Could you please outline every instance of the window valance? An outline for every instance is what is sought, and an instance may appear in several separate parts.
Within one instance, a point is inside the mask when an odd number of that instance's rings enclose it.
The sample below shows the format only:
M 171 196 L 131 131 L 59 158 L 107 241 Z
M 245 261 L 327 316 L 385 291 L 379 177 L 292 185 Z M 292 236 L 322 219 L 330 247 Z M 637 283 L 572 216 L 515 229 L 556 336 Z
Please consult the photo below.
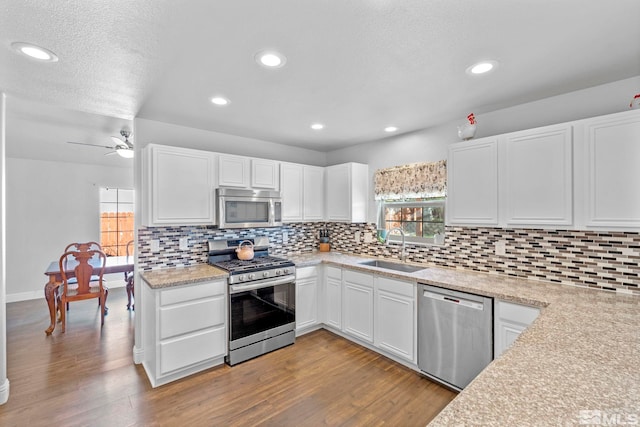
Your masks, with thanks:
M 437 162 L 411 164 L 382 169 L 377 170 L 374 175 L 375 187 L 374 191 L 376 200 L 397 200 L 409 198 L 425 198 L 442 197 L 446 196 L 446 181 L 447 177 L 446 168 L 446 160 L 442 160 Z

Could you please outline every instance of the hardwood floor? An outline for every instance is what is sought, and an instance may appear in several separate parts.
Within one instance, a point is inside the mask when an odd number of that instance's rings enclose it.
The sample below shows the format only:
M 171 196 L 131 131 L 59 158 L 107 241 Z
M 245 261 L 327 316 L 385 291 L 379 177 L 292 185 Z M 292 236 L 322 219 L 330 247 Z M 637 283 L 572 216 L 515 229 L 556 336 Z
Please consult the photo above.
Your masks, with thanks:
M 221 366 L 152 390 L 142 367 L 132 363 L 134 313 L 126 310 L 126 295 L 124 287 L 110 290 L 108 305 L 110 309 L 101 332 L 98 307 L 93 300 L 73 303 L 67 319 L 67 332 L 62 335 L 57 327 L 52 336 L 46 337 L 44 331 L 48 323 L 45 299 L 7 304 L 8 375 L 10 382 L 10 399 L 0 407 L 0 426 L 62 425 L 119 426 L 240 426 L 253 425 L 276 426 L 358 425 L 425 426 L 456 394 L 382 356 L 326 331 L 317 331 L 298 338 L 296 344 L 233 367 Z

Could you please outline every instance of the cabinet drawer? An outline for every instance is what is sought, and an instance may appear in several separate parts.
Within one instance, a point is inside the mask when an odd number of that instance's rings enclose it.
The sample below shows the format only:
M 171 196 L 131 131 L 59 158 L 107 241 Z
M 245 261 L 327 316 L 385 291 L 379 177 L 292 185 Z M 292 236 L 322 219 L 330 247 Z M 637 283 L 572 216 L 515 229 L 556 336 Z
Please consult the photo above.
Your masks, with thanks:
M 315 278 L 317 275 L 317 268 L 316 266 L 312 266 L 310 267 L 304 267 L 296 269 L 296 279 L 298 279 Z
M 358 284 L 364 286 L 373 287 L 373 275 L 369 273 L 363 273 L 350 270 L 344 270 L 343 275 L 344 281 L 353 283 Z
M 160 305 L 164 306 L 183 302 L 198 299 L 210 297 L 218 295 L 224 295 L 226 282 L 221 280 L 205 283 L 201 283 L 191 286 L 183 286 L 166 290 L 162 290 L 160 296 Z
M 178 369 L 182 369 L 194 364 L 205 361 L 212 358 L 224 356 L 225 350 L 225 344 L 226 340 L 225 331 L 225 326 L 204 331 L 164 342 L 160 342 L 160 370 L 162 375 Z
M 520 323 L 527 325 L 531 324 L 538 316 L 540 312 L 539 308 L 515 304 L 503 301 L 497 301 L 499 318 Z
M 330 266 L 327 266 L 327 277 L 339 280 L 343 279 L 342 278 L 342 272 L 341 268 L 334 267 Z
M 416 284 L 411 282 L 407 282 L 399 280 L 390 279 L 385 277 L 376 277 L 376 281 L 379 290 L 382 290 L 387 292 L 405 296 L 409 298 L 414 298 L 414 291 Z
M 200 330 L 225 323 L 225 305 L 226 299 L 224 295 L 218 295 L 218 296 L 189 303 L 160 308 L 159 317 L 159 321 L 160 339 L 164 339 L 178 335 Z

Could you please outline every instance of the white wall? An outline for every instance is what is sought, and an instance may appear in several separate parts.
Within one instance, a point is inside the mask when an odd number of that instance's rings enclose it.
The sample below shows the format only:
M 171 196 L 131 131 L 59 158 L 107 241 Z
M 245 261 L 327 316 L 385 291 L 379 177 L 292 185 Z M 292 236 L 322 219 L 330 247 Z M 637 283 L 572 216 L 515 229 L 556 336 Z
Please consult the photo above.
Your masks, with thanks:
M 640 92 L 640 76 L 544 99 L 488 113 L 475 114 L 478 124 L 476 138 L 500 134 L 624 111 L 629 110 L 629 103 L 635 94 Z M 435 161 L 446 159 L 448 145 L 459 141 L 457 134 L 457 126 L 466 123 L 466 117 L 461 120 L 407 134 L 345 148 L 327 153 L 327 166 L 351 161 L 369 164 L 370 188 L 369 222 L 376 222 L 376 209 L 373 197 L 373 174 L 377 169 L 410 163 Z
M 83 241 L 99 241 L 99 190 L 100 186 L 127 188 L 133 188 L 133 168 L 126 168 L 77 164 L 13 158 L 7 158 L 6 194 L 7 224 L 7 277 L 6 287 L 8 302 L 33 298 L 43 298 L 43 290 L 46 279 L 44 273 L 50 262 L 58 258 L 68 243 Z
M 5 154 L 6 141 L 5 137 L 6 133 L 6 128 L 5 124 L 6 116 L 6 97 L 4 93 L 0 91 L 0 404 L 6 403 L 9 397 L 10 387 L 10 382 L 7 376 L 6 326 L 6 228 L 5 215 L 6 201 L 5 196 L 6 192 L 5 179 L 6 175 Z
M 134 122 L 137 147 L 142 148 L 151 143 L 197 149 L 201 150 L 269 159 L 314 165 L 322 166 L 326 165 L 326 153 L 255 139 L 187 127 L 144 119 L 136 118 Z

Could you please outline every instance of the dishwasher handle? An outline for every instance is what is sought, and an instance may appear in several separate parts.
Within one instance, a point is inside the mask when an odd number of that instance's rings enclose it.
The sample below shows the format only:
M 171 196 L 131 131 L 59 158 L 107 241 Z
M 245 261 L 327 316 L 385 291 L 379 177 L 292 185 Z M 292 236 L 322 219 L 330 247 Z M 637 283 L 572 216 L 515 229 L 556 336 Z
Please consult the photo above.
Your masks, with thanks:
M 484 310 L 484 306 L 483 303 L 457 297 L 445 295 L 437 293 L 432 292 L 427 290 L 423 290 L 423 297 L 432 299 L 438 301 L 456 305 L 464 306 L 470 308 L 478 310 Z

